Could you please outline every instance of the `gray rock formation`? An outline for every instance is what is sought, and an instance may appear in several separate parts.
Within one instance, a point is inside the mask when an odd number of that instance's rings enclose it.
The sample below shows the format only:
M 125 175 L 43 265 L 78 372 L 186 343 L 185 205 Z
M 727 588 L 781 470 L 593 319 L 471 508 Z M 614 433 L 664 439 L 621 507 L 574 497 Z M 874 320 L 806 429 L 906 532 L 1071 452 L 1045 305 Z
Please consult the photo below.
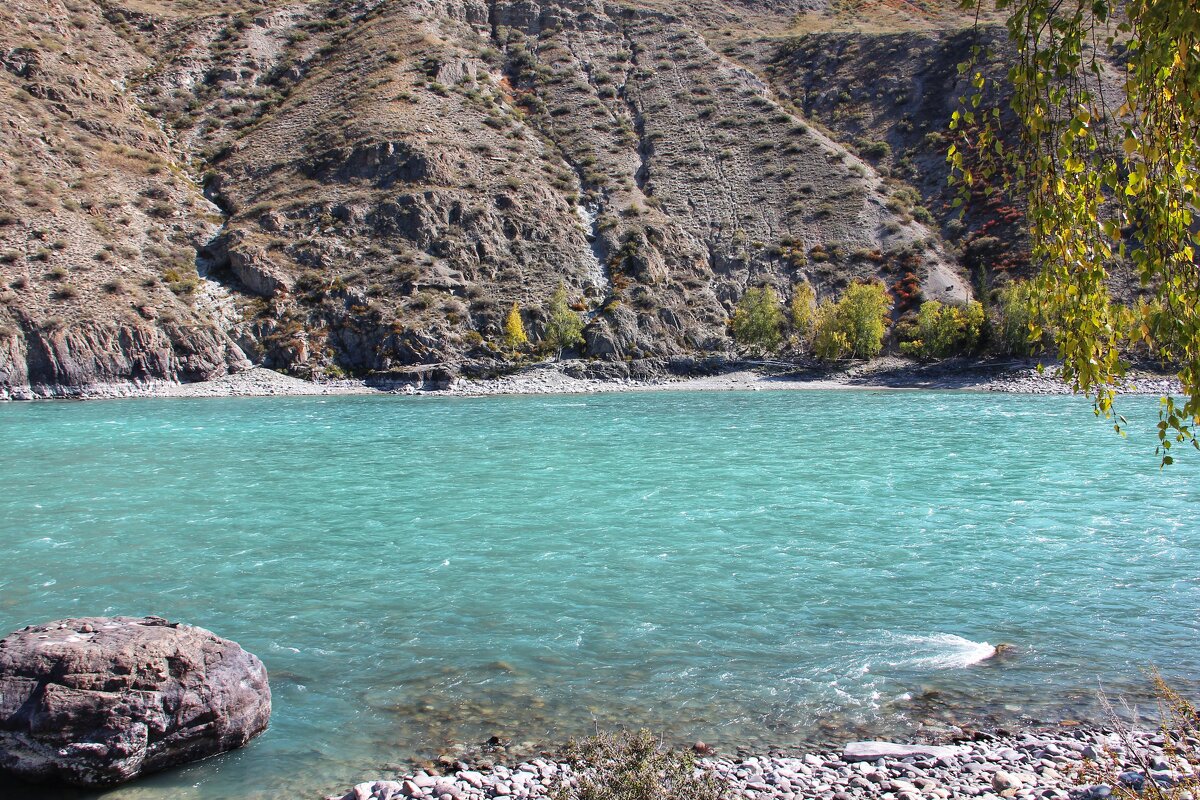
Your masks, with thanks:
M 267 728 L 272 707 L 266 671 L 260 660 L 237 645 L 202 628 L 170 622 L 156 617 L 73 618 L 25 628 L 0 640 L 0 767 L 25 780 L 58 782 L 91 787 L 116 785 L 147 773 L 190 762 L 242 746 Z

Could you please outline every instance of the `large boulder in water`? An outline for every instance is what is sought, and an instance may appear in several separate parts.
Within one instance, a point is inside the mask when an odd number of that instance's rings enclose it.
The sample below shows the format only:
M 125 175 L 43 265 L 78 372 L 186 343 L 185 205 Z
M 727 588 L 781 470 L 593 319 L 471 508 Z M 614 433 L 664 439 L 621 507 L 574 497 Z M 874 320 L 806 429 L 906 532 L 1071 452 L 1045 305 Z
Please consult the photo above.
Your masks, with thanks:
M 238 748 L 267 728 L 272 703 L 263 662 L 234 643 L 199 627 L 173 623 L 153 616 L 69 619 L 26 628 L 0 640 L 0 768 L 29 781 L 52 781 L 84 786 L 111 786 L 151 772 Z

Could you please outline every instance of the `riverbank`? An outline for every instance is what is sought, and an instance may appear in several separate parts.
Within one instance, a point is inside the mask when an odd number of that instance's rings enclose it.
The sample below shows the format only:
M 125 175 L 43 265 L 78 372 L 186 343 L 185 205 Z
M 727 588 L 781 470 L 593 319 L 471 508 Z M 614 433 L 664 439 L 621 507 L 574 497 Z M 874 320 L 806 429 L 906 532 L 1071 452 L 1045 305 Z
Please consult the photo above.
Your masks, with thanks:
M 1031 394 L 1071 394 L 1071 389 L 1060 380 L 1056 365 L 1039 370 L 1036 361 L 983 362 L 955 360 L 929 365 L 893 356 L 833 368 L 786 362 L 726 362 L 691 371 L 656 366 L 637 370 L 607 368 L 615 365 L 574 361 L 538 363 L 496 378 L 478 379 L 460 377 L 421 381 L 369 378 L 314 382 L 257 367 L 204 382 L 178 384 L 164 381 L 69 387 L 42 387 L 36 391 L 11 394 L 0 399 L 110 399 L 143 397 L 168 398 L 377 395 L 385 394 L 466 397 L 509 395 L 576 394 L 652 391 L 748 391 L 882 389 L 960 390 Z M 1174 375 L 1146 370 L 1131 370 L 1118 393 L 1161 395 L 1181 392 L 1179 382 Z
M 1063 800 L 1099 800 L 1113 793 L 1096 767 L 1103 762 L 1107 777 L 1136 789 L 1147 779 L 1172 786 L 1193 776 L 1194 767 L 1178 754 L 1165 751 L 1162 735 L 1145 731 L 1119 733 L 1094 727 L 1066 725 L 1008 733 L 963 735 L 941 744 L 898 745 L 874 742 L 851 743 L 840 751 L 736 756 L 704 755 L 697 763 L 729 787 L 725 797 L 752 800 L 847 800 L 866 797 L 900 800 L 963 797 Z M 494 798 L 538 798 L 552 796 L 556 787 L 577 784 L 578 778 L 568 763 L 548 757 L 511 766 L 454 764 L 445 770 L 418 771 L 391 779 L 365 782 L 327 800 L 397 800 L 411 797 L 430 800 L 490 800 Z M 707 749 L 699 743 L 695 748 L 703 755 Z

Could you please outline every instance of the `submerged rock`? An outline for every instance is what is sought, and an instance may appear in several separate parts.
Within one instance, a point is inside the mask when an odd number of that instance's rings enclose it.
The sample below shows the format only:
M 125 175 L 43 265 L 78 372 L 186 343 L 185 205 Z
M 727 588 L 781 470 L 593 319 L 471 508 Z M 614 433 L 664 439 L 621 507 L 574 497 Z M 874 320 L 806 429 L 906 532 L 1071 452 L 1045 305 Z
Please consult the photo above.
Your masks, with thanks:
M 267 728 L 272 705 L 266 671 L 260 660 L 237 645 L 202 628 L 169 622 L 155 616 L 69 619 L 25 628 L 0 640 L 0 768 L 26 780 L 59 782 L 82 786 L 111 786 L 147 773 L 197 760 L 242 746 Z
M 1006 660 L 1015 654 L 1015 646 L 1008 643 L 1000 643 L 995 646 L 992 653 L 984 661 L 1002 661 Z

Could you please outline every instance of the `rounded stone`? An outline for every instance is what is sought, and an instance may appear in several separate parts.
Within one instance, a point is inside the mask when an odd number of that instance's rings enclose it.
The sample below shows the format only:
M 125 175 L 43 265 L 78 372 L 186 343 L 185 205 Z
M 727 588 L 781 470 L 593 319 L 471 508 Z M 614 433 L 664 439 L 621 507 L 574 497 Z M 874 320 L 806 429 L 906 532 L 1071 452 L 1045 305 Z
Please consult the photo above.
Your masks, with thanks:
M 1019 779 L 1007 772 L 999 770 L 992 774 L 991 785 L 994 791 L 999 792 L 1020 788 L 1021 782 Z
M 119 784 L 148 773 L 208 757 L 244 745 L 267 728 L 272 706 L 266 670 L 257 657 L 204 629 L 156 618 L 113 617 L 69 619 L 25 628 L 0 640 L 0 768 L 25 780 L 97 787 Z

